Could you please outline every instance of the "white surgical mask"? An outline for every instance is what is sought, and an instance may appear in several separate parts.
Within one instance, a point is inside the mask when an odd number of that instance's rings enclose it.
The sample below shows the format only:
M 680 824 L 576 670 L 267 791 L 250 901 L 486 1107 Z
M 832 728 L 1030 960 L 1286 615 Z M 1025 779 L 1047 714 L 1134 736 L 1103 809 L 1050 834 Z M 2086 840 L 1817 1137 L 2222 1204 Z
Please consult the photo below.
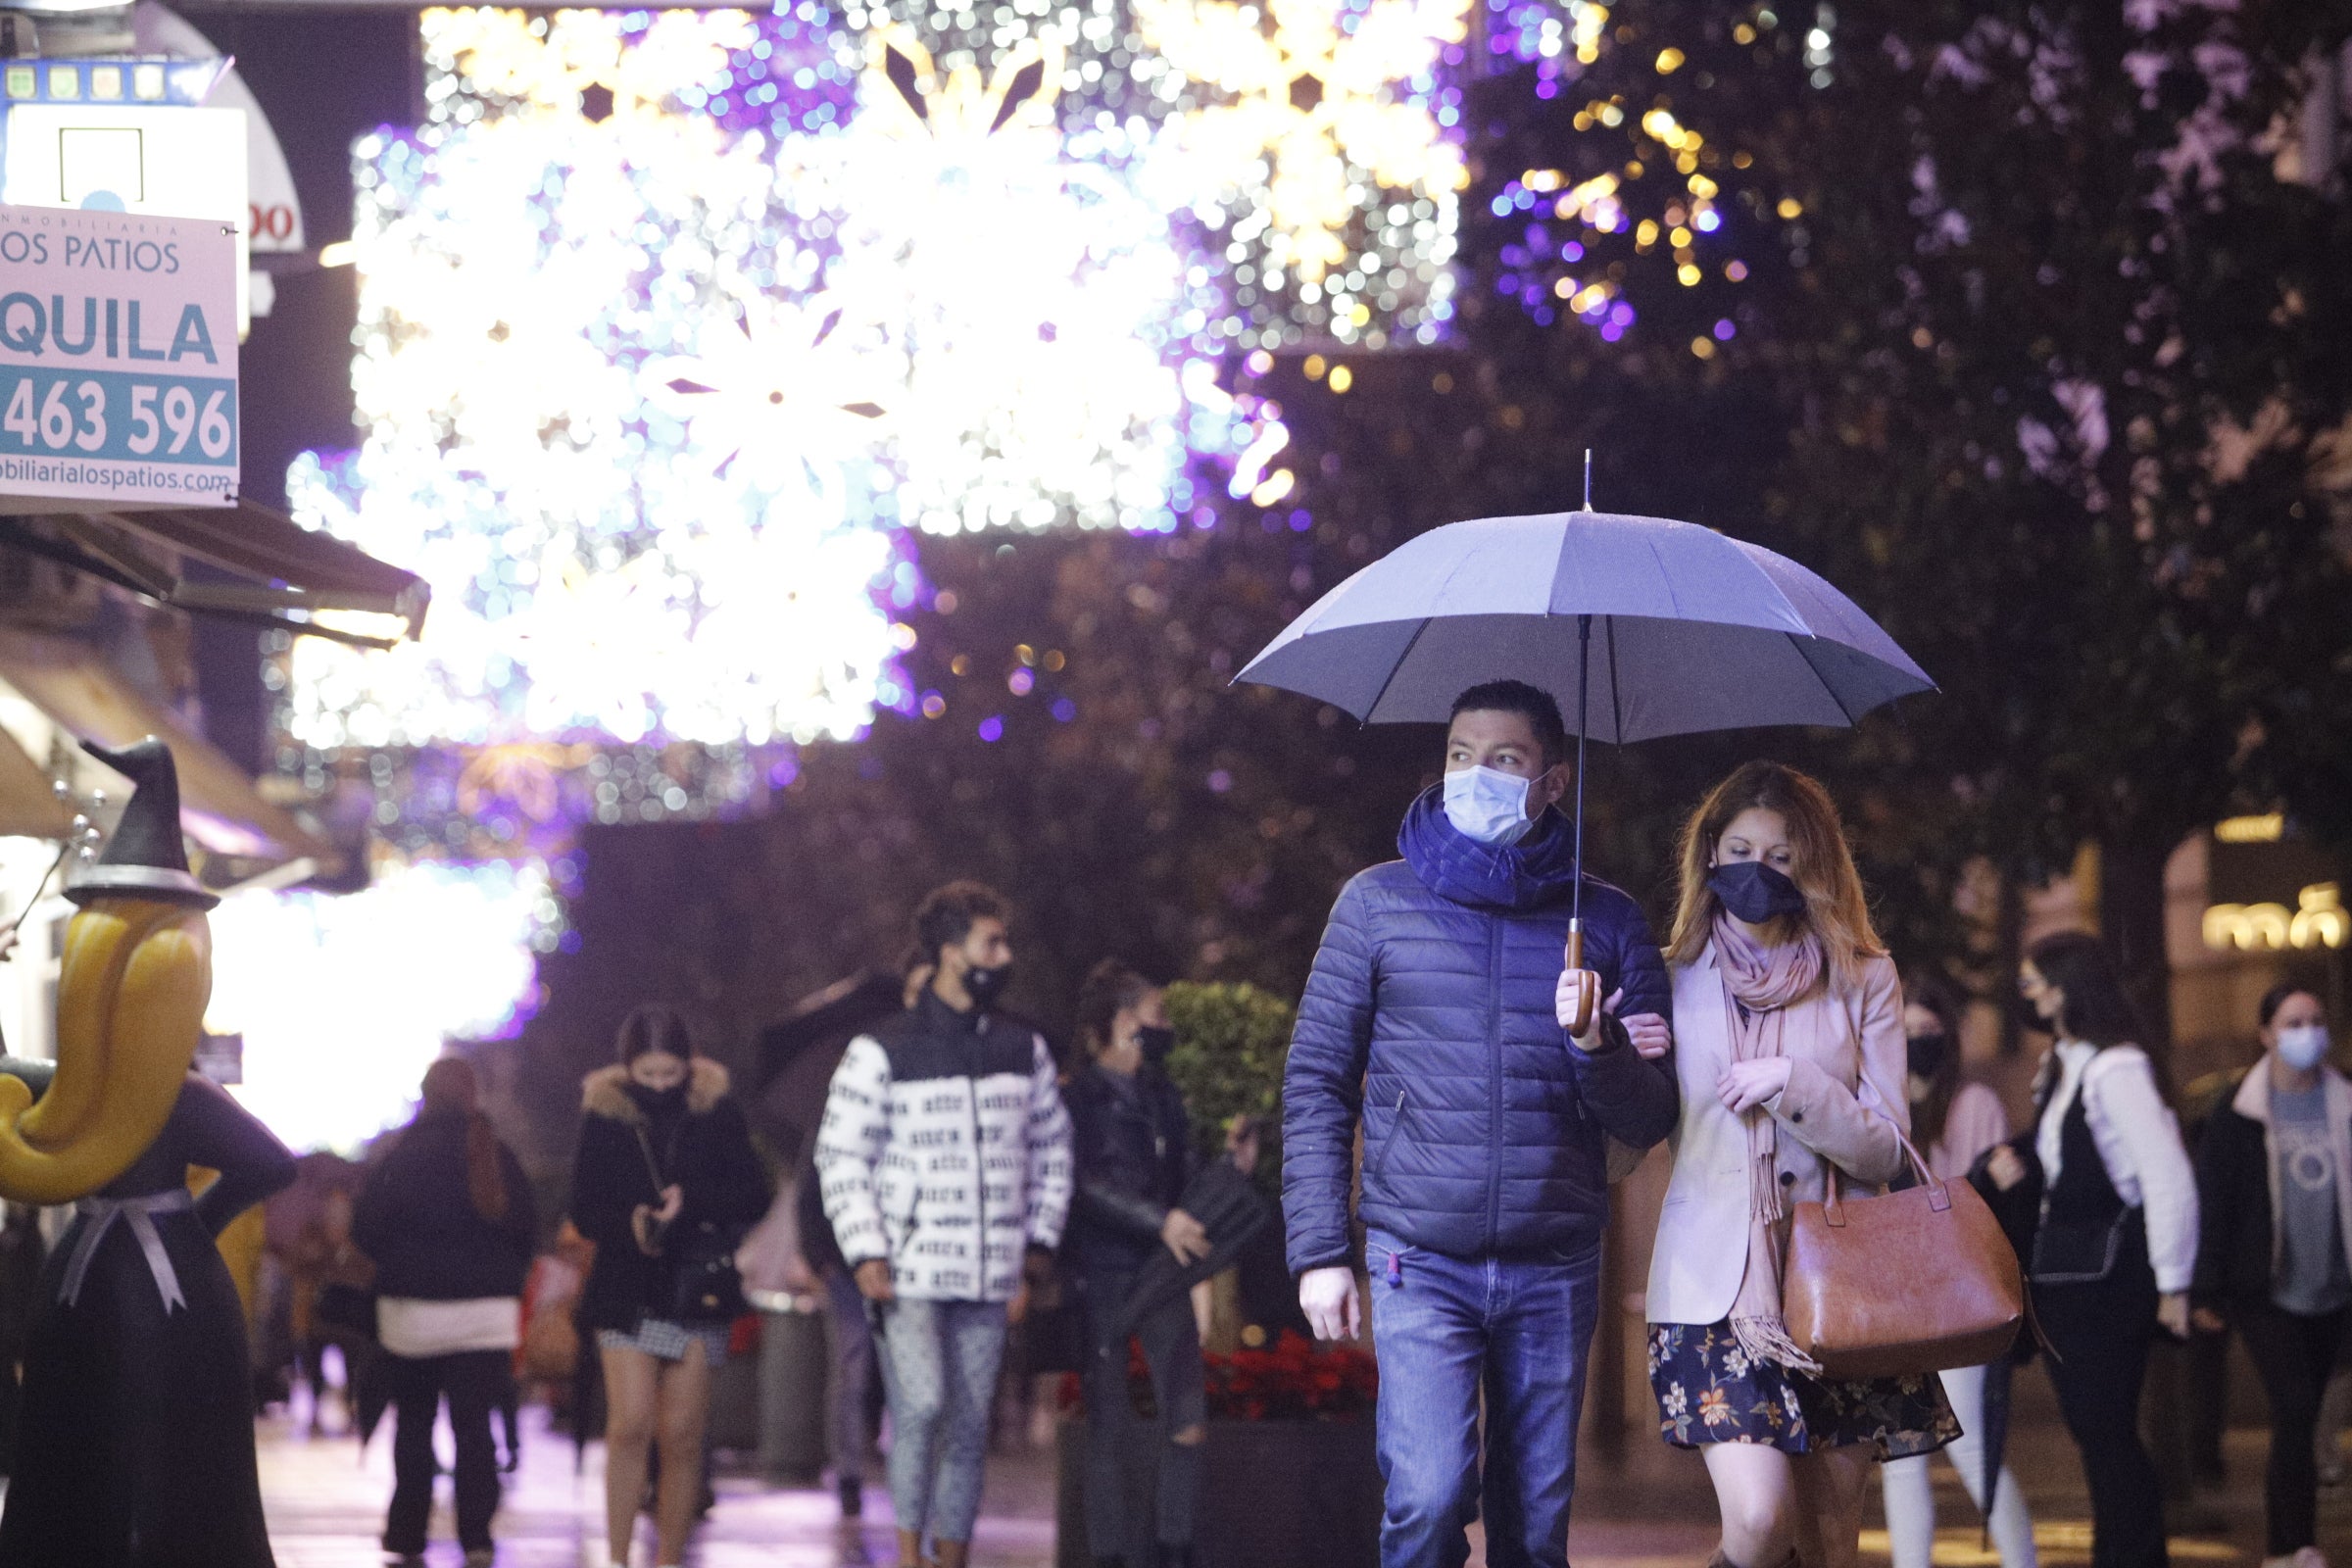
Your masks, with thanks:
M 1447 818 L 1458 831 L 1477 842 L 1496 847 L 1514 844 L 1534 826 L 1527 812 L 1530 780 L 1481 765 L 1446 772 L 1444 782 L 1444 804 Z
M 2328 1054 L 2330 1045 L 2329 1032 L 2324 1023 L 2280 1028 L 2278 1033 L 2278 1048 L 2280 1058 L 2291 1068 L 2298 1071 L 2307 1071 L 2320 1064 Z

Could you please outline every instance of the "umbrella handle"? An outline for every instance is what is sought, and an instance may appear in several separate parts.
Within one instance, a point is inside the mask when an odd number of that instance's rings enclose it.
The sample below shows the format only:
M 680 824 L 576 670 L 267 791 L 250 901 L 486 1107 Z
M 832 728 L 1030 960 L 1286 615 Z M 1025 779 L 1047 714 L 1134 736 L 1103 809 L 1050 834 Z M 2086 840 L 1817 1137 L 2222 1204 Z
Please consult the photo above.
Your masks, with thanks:
M 1584 970 L 1584 934 L 1581 927 L 1581 920 L 1572 920 L 1565 951 L 1565 966 L 1570 971 Z M 1596 988 L 1584 994 L 1583 1004 L 1569 1033 L 1580 1037 L 1591 1027 L 1592 1009 L 1597 993 Z

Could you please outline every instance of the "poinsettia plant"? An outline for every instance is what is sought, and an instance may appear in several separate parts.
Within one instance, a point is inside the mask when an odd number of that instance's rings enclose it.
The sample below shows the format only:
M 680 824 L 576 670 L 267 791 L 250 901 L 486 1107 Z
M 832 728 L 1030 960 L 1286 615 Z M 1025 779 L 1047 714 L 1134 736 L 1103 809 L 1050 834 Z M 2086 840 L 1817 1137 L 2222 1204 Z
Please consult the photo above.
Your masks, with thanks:
M 1372 1353 L 1354 1346 L 1320 1348 L 1295 1332 L 1285 1330 L 1271 1347 L 1204 1353 L 1207 1413 L 1211 1419 L 1249 1421 L 1348 1421 L 1368 1418 L 1374 1410 L 1379 1380 Z M 1130 1342 L 1128 1387 L 1139 1415 L 1153 1419 L 1156 1409 L 1148 1365 L 1138 1342 Z M 1058 1403 L 1066 1414 L 1083 1410 L 1083 1386 L 1077 1373 L 1062 1378 Z

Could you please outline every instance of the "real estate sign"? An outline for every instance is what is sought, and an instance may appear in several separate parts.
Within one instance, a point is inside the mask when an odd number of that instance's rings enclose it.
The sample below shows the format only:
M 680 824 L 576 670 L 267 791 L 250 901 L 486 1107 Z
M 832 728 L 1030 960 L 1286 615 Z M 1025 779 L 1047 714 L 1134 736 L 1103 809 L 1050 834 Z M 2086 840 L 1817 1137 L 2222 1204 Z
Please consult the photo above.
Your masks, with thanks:
M 177 219 L 107 211 L 0 206 L 0 512 L 79 511 L 140 506 L 191 507 L 232 504 L 238 489 L 237 307 L 238 250 L 234 226 L 217 220 Z

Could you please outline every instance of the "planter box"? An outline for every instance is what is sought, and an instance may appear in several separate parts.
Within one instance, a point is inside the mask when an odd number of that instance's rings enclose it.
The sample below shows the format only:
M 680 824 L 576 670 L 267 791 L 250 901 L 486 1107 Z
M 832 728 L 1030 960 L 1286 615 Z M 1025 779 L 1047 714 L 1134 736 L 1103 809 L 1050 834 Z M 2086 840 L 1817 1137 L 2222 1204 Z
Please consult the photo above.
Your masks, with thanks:
M 1373 1421 L 1210 1421 L 1197 1516 L 1196 1560 L 1200 1568 L 1368 1568 L 1377 1561 L 1384 1491 L 1376 1461 Z M 1085 1424 L 1069 1420 L 1058 1434 L 1056 1568 L 1092 1568 L 1094 1557 L 1084 1522 Z M 1125 1458 L 1128 1525 L 1127 1568 L 1152 1568 L 1158 1432 L 1140 1423 Z

